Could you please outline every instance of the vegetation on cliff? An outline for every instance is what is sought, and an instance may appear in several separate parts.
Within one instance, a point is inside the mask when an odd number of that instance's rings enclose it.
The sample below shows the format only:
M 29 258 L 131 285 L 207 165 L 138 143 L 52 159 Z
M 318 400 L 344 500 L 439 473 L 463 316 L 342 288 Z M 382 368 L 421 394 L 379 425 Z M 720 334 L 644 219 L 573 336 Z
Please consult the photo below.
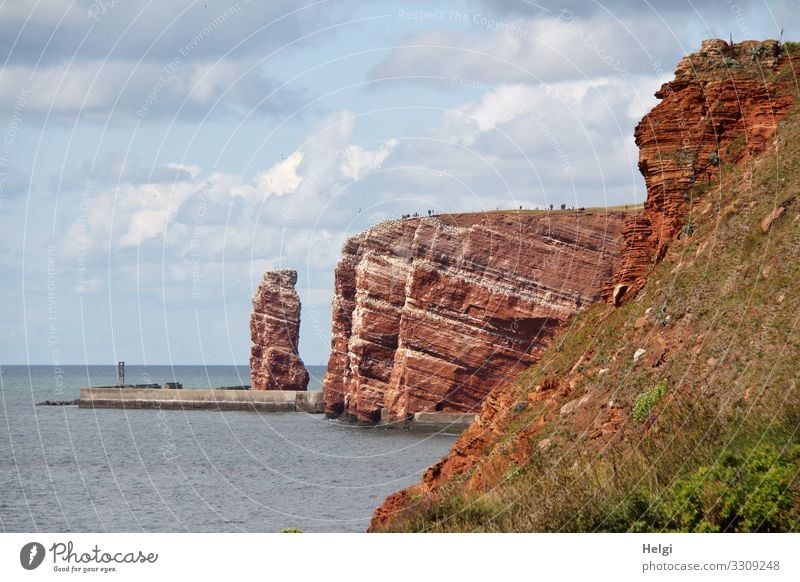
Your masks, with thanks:
M 800 523 L 800 390 L 797 369 L 800 355 L 800 137 L 795 58 L 787 59 L 783 68 L 761 72 L 764 82 L 783 79 L 773 98 L 791 96 L 795 102 L 758 155 L 748 155 L 747 135 L 729 136 L 714 157 L 705 156 L 713 168 L 683 190 L 678 229 L 649 268 L 637 293 L 617 307 L 601 303 L 574 317 L 538 362 L 507 388 L 494 391 L 485 401 L 480 421 L 455 446 L 449 457 L 427 471 L 422 484 L 390 497 L 374 516 L 372 531 L 796 531 Z M 735 74 L 759 75 L 758 44 L 742 48 Z M 734 64 L 703 70 L 703 75 L 728 75 Z

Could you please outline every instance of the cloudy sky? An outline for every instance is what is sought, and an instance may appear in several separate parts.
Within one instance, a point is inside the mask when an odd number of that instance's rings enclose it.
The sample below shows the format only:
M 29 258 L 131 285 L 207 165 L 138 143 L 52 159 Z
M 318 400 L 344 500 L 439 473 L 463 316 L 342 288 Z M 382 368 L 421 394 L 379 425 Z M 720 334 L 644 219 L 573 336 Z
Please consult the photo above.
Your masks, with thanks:
M 108 0 L 0 0 L 0 364 L 26 363 L 244 364 L 249 356 L 248 320 L 253 289 L 267 268 L 296 268 L 303 311 L 301 354 L 309 366 L 327 361 L 333 270 L 344 238 L 384 219 L 429 209 L 442 212 L 560 204 L 592 206 L 642 201 L 644 194 L 632 138 L 633 126 L 654 103 L 653 92 L 670 77 L 679 58 L 709 37 L 744 39 L 799 38 L 798 1 L 682 0 L 607 1 L 487 0 L 437 2 L 240 0 L 156 1 Z

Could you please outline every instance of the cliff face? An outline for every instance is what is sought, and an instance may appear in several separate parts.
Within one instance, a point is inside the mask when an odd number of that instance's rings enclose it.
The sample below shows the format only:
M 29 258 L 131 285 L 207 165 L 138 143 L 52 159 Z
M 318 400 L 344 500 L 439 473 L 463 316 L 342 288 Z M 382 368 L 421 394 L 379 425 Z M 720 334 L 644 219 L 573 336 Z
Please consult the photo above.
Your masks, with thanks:
M 453 531 L 464 515 L 477 515 L 482 493 L 509 505 L 486 512 L 486 518 L 521 511 L 523 518 L 512 523 L 540 524 L 561 505 L 578 512 L 591 505 L 606 484 L 588 478 L 617 472 L 618 467 L 603 460 L 617 444 L 622 452 L 616 460 L 634 458 L 642 453 L 625 445 L 628 430 L 640 446 L 655 417 L 648 416 L 643 426 L 631 420 L 637 390 L 658 385 L 676 386 L 668 398 L 679 406 L 703 401 L 714 413 L 699 424 L 720 420 L 722 408 L 746 402 L 759 379 L 773 374 L 762 370 L 750 386 L 741 376 L 744 364 L 723 366 L 734 332 L 743 334 L 742 342 L 753 341 L 740 327 L 742 321 L 755 321 L 753 335 L 769 333 L 765 323 L 788 309 L 753 303 L 749 278 L 781 285 L 773 270 L 793 268 L 793 260 L 778 260 L 768 270 L 750 269 L 743 254 L 743 233 L 768 232 L 765 222 L 794 204 L 792 196 L 774 208 L 785 182 L 775 168 L 794 163 L 776 155 L 766 160 L 758 154 L 772 153 L 775 132 L 797 98 L 794 71 L 798 71 L 800 57 L 789 57 L 774 41 L 742 43 L 732 46 L 721 40 L 704 41 L 701 51 L 681 60 L 674 79 L 655 93 L 662 101 L 638 124 L 635 134 L 648 193 L 643 212 L 626 218 L 624 248 L 605 293 L 619 309 L 600 306 L 586 317 L 579 316 L 560 341 L 564 351 L 549 350 L 546 365 L 533 366 L 522 383 L 496 388 L 484 399 L 478 419 L 456 442 L 447 457 L 427 470 L 420 484 L 390 496 L 375 512 L 369 531 L 415 528 Z M 760 352 L 746 367 L 780 368 L 786 356 L 768 359 Z M 696 443 L 686 420 L 687 454 L 676 466 L 693 466 Z M 762 265 L 770 256 L 753 242 L 753 262 Z M 655 480 L 636 465 L 634 485 Z M 744 305 L 755 313 L 747 315 L 731 299 L 740 289 Z M 669 434 L 666 450 L 681 443 L 681 435 Z M 645 302 L 626 301 L 647 286 Z M 509 482 L 533 466 L 516 490 Z M 748 210 L 733 227 L 725 222 L 743 211 Z M 780 304 L 790 295 L 781 289 L 774 294 Z M 660 280 L 651 285 L 648 278 L 655 268 Z M 663 480 L 673 482 L 676 473 L 667 473 Z M 548 527 L 562 527 L 569 522 L 556 521 Z M 680 286 L 681 277 L 690 277 L 688 286 Z M 587 468 L 587 458 L 600 467 Z M 652 439 L 661 432 L 656 424 Z M 550 487 L 541 497 L 536 491 Z M 624 486 L 614 483 L 611 492 Z
M 579 309 L 600 299 L 602 290 L 611 280 L 612 270 L 619 257 L 624 219 L 621 213 L 564 212 L 544 213 L 494 213 L 401 220 L 382 224 L 346 241 L 335 278 L 332 349 L 324 384 L 326 412 L 366 422 L 403 420 L 417 411 L 476 411 L 490 390 L 507 383 L 537 359 L 558 328 Z
M 626 225 L 623 261 L 608 292 L 617 305 L 640 289 L 653 265 L 663 257 L 670 242 L 680 232 L 693 201 L 692 188 L 716 178 L 724 164 L 740 163 L 762 152 L 769 144 L 778 124 L 793 102 L 786 89 L 793 81 L 774 78 L 790 59 L 776 41 L 749 41 L 734 45 L 718 39 L 703 41 L 700 51 L 683 58 L 677 66 L 674 80 L 664 84 L 655 94 L 662 101 L 639 122 L 634 133 L 639 152 L 639 168 L 645 179 L 648 195 L 644 205 L 644 212 L 631 217 Z
M 299 334 L 301 304 L 295 289 L 298 274 L 292 270 L 267 271 L 256 291 L 253 300 L 253 311 L 250 318 L 250 327 L 252 344 L 250 361 L 252 390 L 307 390 L 309 376 L 297 350 Z

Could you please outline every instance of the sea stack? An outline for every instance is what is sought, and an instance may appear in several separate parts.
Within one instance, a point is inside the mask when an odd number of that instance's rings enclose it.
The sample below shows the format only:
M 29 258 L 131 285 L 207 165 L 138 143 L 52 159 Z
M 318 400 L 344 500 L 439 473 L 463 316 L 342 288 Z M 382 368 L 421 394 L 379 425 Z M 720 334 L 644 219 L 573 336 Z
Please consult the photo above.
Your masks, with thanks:
M 309 375 L 298 353 L 298 346 L 301 304 L 295 286 L 297 279 L 297 271 L 283 269 L 266 272 L 254 295 L 250 324 L 252 346 L 250 362 L 252 390 L 307 390 Z

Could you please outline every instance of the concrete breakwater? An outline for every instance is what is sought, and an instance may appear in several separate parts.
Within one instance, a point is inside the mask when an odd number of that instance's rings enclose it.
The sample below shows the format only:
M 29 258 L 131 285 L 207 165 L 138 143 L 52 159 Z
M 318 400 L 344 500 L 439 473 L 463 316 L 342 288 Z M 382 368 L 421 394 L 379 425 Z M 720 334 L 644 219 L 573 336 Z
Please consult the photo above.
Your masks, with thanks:
M 322 392 L 292 391 L 267 391 L 199 389 L 165 390 L 154 388 L 110 388 L 84 388 L 80 390 L 79 408 L 167 409 L 188 410 L 202 409 L 207 410 L 230 410 L 276 412 L 295 412 L 322 413 L 324 409 Z
M 392 421 L 387 414 L 383 414 L 378 426 L 385 428 L 418 431 L 452 433 L 458 433 L 462 432 L 468 428 L 476 418 L 477 414 L 473 413 L 422 412 L 416 412 L 408 420 L 400 421 Z
M 194 410 L 252 411 L 265 412 L 301 412 L 319 414 L 324 412 L 323 392 L 313 391 L 264 391 L 217 389 L 198 389 L 166 390 L 158 388 L 137 388 L 96 387 L 81 389 L 77 404 L 82 409 L 108 409 L 113 408 L 134 409 Z M 406 421 L 390 421 L 386 417 L 376 424 L 379 428 L 452 433 L 464 431 L 475 420 L 475 413 L 418 412 Z

